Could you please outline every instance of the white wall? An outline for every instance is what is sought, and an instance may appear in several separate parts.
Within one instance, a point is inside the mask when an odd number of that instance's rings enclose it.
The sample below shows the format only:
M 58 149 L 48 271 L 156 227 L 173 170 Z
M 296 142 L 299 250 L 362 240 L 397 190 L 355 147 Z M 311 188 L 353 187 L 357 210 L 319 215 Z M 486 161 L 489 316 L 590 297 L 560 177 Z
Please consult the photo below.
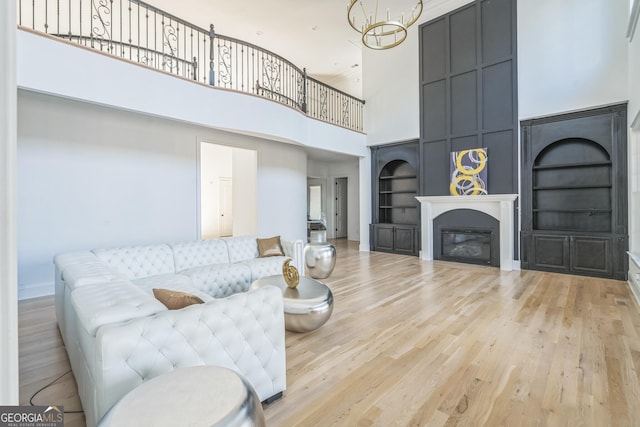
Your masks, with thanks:
M 16 73 L 16 1 L 0 2 L 0 209 L 0 379 L 0 405 L 17 405 L 19 401 L 19 364 L 18 331 L 17 280 L 16 255 L 17 251 L 16 230 L 16 107 L 17 100 Z
M 640 24 L 636 24 L 635 32 L 632 36 L 631 41 L 627 40 L 628 44 L 629 66 L 628 80 L 629 84 L 629 106 L 628 104 L 629 120 L 631 124 L 636 118 L 639 118 L 638 124 L 640 125 L 640 58 L 640 29 L 637 28 Z M 640 0 L 635 0 L 638 5 L 637 7 L 640 9 Z
M 290 239 L 305 239 L 306 232 L 306 154 L 298 147 L 133 113 L 21 90 L 18 96 L 18 279 L 20 297 L 26 297 L 51 293 L 53 289 L 53 256 L 60 252 L 98 247 L 198 239 L 197 188 L 197 153 L 199 140 L 220 141 L 228 145 L 259 150 L 258 179 L 261 196 L 258 200 L 258 233 L 264 235 L 280 234 Z
M 327 238 L 335 238 L 335 179 L 346 177 L 348 180 L 347 193 L 348 200 L 347 205 L 347 236 L 348 240 L 360 241 L 360 184 L 359 161 L 358 157 L 352 160 L 347 160 L 339 162 L 327 162 L 323 161 L 309 160 L 307 174 L 315 178 L 324 178 L 326 189 L 326 197 L 325 206 L 327 221 Z
M 26 89 L 177 120 L 232 132 L 252 135 L 278 141 L 331 150 L 353 155 L 366 155 L 366 135 L 310 118 L 296 110 L 260 97 L 221 89 L 199 84 L 123 60 L 119 60 L 90 49 L 79 48 L 76 43 L 66 43 L 58 39 L 20 30 L 17 39 L 18 87 Z M 56 64 L 45 69 L 42 64 Z
M 599 0 L 518 0 L 518 83 L 519 117 L 523 119 L 623 102 L 628 99 L 628 44 L 625 37 L 629 3 L 622 1 Z
M 523 119 L 626 101 L 628 97 L 628 77 L 626 32 L 628 5 L 626 1 L 596 0 L 517 0 L 518 30 L 518 70 L 519 118 Z M 446 2 L 438 2 L 425 9 L 419 23 L 410 28 L 407 40 L 397 47 L 386 51 L 363 50 L 363 94 L 365 101 L 365 127 L 369 145 L 419 138 L 419 25 L 467 4 L 470 0 L 451 0 Z
M 630 127 L 628 144 L 629 160 L 629 238 L 629 249 L 635 256 L 629 260 L 629 283 L 636 297 L 640 303 L 640 80 L 637 76 L 640 76 L 640 32 L 636 24 L 635 32 L 631 36 L 628 46 L 629 58 L 629 93 L 628 116 Z M 635 0 L 637 8 L 640 8 L 640 0 Z
M 470 0 L 452 0 L 442 1 L 434 0 L 427 3 L 418 23 L 409 28 L 408 37 L 401 45 L 388 50 L 379 51 L 363 48 L 363 96 L 366 102 L 364 116 L 365 120 L 364 129 L 368 135 L 367 144 L 371 145 L 415 139 L 420 136 L 419 113 L 419 25 L 433 19 L 470 2 Z
M 232 153 L 233 204 L 233 234 L 237 236 L 258 234 L 258 158 L 257 151 L 249 149 L 233 148 Z
M 258 220 L 258 235 L 265 237 L 280 235 L 285 239 L 302 239 L 306 242 L 306 217 L 307 213 L 306 202 L 307 159 L 304 151 L 290 148 L 283 144 L 269 143 L 268 147 L 258 152 L 258 205 L 260 213 Z
M 220 237 L 220 178 L 227 178 L 232 179 L 232 148 L 225 146 L 206 142 L 200 144 L 201 149 L 200 156 L 200 164 L 201 184 L 200 189 L 201 211 L 201 232 L 202 238 L 213 238 Z

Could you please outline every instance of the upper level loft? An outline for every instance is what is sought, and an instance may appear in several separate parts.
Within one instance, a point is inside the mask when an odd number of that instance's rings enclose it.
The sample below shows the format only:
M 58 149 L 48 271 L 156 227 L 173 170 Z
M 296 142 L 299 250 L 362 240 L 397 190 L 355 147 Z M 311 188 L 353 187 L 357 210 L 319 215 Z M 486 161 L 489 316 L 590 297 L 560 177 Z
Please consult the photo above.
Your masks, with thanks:
M 42 33 L 128 61 L 137 63 L 201 85 L 250 94 L 285 105 L 312 118 L 357 132 L 363 132 L 363 101 L 323 83 L 307 75 L 306 70 L 271 52 L 240 40 L 215 33 L 213 24 L 209 29 L 201 28 L 139 0 L 18 0 L 17 19 L 19 28 Z

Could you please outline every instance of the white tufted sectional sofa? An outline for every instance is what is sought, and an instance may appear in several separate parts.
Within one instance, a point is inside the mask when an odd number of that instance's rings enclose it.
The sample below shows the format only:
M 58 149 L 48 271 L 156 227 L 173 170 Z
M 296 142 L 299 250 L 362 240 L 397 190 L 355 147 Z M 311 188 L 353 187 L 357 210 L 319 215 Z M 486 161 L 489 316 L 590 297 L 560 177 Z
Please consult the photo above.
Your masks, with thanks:
M 276 287 L 247 292 L 250 285 L 257 278 L 280 273 L 285 257 L 259 258 L 256 237 L 235 237 L 220 239 L 75 252 L 57 255 L 54 259 L 56 270 L 56 313 L 59 326 L 73 370 L 88 426 L 95 426 L 104 414 L 125 394 L 146 380 L 181 367 L 200 365 L 217 365 L 230 368 L 244 375 L 252 385 L 261 400 L 277 397 L 286 387 L 286 371 L 282 293 Z M 179 290 L 199 296 L 206 303 L 193 305 L 178 310 L 169 310 L 153 296 L 152 288 Z M 302 241 L 281 241 L 285 255 L 293 259 L 292 264 L 302 271 Z

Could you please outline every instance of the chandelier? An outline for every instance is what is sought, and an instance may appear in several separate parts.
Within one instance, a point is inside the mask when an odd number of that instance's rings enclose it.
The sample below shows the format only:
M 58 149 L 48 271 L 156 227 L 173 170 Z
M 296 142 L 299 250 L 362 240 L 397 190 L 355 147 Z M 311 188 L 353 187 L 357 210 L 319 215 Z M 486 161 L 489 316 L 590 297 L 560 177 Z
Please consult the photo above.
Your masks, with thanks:
M 362 34 L 362 41 L 365 46 L 377 50 L 389 49 L 398 45 L 406 39 L 408 28 L 417 21 L 423 10 L 423 0 L 385 0 L 351 0 L 348 9 L 348 21 L 352 28 Z

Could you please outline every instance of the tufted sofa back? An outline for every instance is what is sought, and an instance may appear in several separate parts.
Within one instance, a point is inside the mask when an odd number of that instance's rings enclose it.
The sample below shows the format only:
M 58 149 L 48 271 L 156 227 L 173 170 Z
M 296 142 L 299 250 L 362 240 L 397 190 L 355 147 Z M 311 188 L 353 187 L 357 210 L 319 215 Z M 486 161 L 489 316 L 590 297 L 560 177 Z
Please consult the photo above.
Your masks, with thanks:
M 229 264 L 229 256 L 227 246 L 224 241 L 217 239 L 212 240 L 205 240 L 172 244 L 171 247 L 173 251 L 176 271 L 181 271 L 193 268 L 207 265 L 224 264 Z
M 101 260 L 129 279 L 133 280 L 155 275 L 168 274 L 172 274 L 176 272 L 174 257 L 171 249 L 168 245 L 163 244 L 159 245 L 153 245 L 93 250 L 93 253 Z
M 222 240 L 226 243 L 229 253 L 229 258 L 231 263 L 235 263 L 257 258 L 259 256 L 256 238 L 255 236 L 244 236 L 240 237 L 224 238 Z

